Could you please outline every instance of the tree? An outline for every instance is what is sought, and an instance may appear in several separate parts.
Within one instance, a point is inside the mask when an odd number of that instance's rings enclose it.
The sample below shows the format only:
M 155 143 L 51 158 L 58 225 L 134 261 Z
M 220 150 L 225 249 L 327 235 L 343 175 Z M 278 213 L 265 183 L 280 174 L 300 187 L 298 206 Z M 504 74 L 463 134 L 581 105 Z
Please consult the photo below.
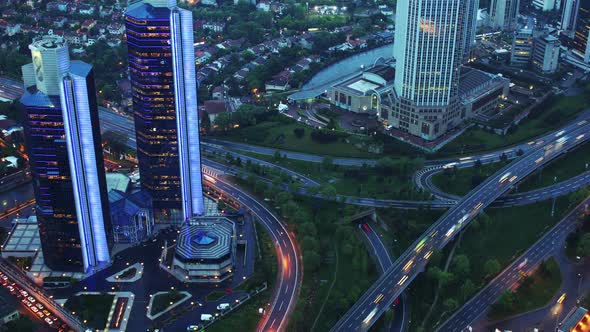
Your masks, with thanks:
M 458 308 L 458 301 L 453 298 L 447 298 L 443 303 L 443 305 L 446 311 L 452 311 Z
M 330 170 L 333 166 L 333 158 L 327 156 L 323 158 L 322 162 L 322 166 L 324 170 Z
M 515 302 L 516 299 L 514 293 L 508 290 L 507 290 L 502 293 L 502 294 L 499 300 L 498 299 L 498 304 L 505 310 L 510 310 L 513 306 Z
M 295 214 L 299 209 L 298 205 L 296 203 L 292 201 L 289 201 L 287 202 L 281 206 L 281 208 L 283 215 L 284 216 L 288 218 L 293 217 Z
M 209 116 L 209 114 L 205 111 L 204 110 L 202 116 L 200 119 L 200 124 L 202 129 L 207 133 L 210 131 L 211 127 L 211 122 Z
M 336 198 L 337 194 L 337 192 L 335 188 L 331 185 L 325 185 L 327 186 L 322 186 L 319 193 L 322 197 L 327 199 L 329 200 L 333 200 Z
M 293 130 L 295 137 L 300 138 L 302 138 L 304 136 L 305 132 L 304 128 L 300 128 L 298 127 Z
M 312 222 L 305 222 L 300 225 L 298 229 L 301 234 L 311 236 L 316 236 L 317 234 L 317 229 L 314 223 Z
M 225 131 L 228 129 L 231 123 L 231 115 L 228 113 L 220 113 L 215 117 L 214 124 L 219 128 Z
M 585 233 L 580 239 L 577 246 L 577 250 L 576 250 L 578 255 L 584 257 L 590 257 L 590 233 Z
M 453 261 L 453 265 L 455 273 L 458 275 L 462 276 L 467 275 L 470 271 L 470 263 L 469 259 L 466 255 L 462 254 L 454 257 Z
M 500 262 L 496 259 L 490 259 L 485 262 L 484 267 L 484 272 L 489 276 L 491 276 L 495 275 L 500 272 L 501 266 Z
M 474 283 L 469 279 L 468 279 L 463 282 L 463 283 L 460 288 L 460 295 L 462 300 L 464 301 L 468 299 L 476 290 L 476 287 Z
M 321 261 L 321 257 L 320 256 L 317 252 L 313 251 L 309 250 L 311 251 L 304 251 L 303 255 L 304 265 L 305 269 L 311 271 L 316 271 L 319 267 Z

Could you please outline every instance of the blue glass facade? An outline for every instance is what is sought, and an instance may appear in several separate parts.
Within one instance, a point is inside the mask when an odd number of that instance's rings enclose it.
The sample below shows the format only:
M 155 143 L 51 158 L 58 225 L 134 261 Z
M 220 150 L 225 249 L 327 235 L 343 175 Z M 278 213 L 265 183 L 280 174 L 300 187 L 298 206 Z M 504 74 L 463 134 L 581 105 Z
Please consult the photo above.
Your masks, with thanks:
M 140 3 L 129 7 L 125 15 L 130 79 L 133 92 L 133 107 L 136 131 L 137 151 L 142 188 L 149 192 L 153 199 L 154 209 L 175 209 L 183 211 L 183 220 L 203 213 L 203 202 L 201 182 L 201 167 L 198 131 L 198 119 L 192 26 L 192 16 L 190 12 L 174 7 L 155 7 L 148 3 Z
M 26 92 L 20 101 L 23 106 L 25 136 L 36 201 L 36 214 L 39 227 L 42 248 L 46 265 L 53 269 L 68 271 L 82 271 L 83 265 L 80 241 L 73 193 L 62 112 L 59 96 L 47 96 L 41 92 Z
M 112 243 L 112 234 L 102 151 L 98 112 L 92 67 L 80 61 L 70 62 L 66 43 L 58 37 L 45 37 L 31 44 L 33 63 L 23 66 L 23 76 L 27 89 L 21 100 L 24 130 L 36 201 L 36 213 L 45 265 L 54 270 L 87 272 L 110 262 L 109 250 Z
M 126 13 L 125 21 L 128 47 L 129 73 L 133 92 L 133 108 L 136 132 L 137 152 L 142 187 L 152 195 L 154 209 L 181 209 L 180 181 L 174 94 L 172 60 L 172 52 L 170 44 L 170 12 L 168 8 L 153 7 L 148 4 L 142 4 Z

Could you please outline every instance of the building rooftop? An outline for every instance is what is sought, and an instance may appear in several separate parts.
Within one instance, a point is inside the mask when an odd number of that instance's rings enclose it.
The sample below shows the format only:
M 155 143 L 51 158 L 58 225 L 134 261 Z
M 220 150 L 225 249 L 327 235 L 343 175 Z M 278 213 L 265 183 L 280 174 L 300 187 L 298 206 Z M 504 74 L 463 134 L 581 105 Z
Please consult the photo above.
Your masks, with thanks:
M 509 80 L 501 76 L 488 73 L 477 69 L 466 67 L 462 67 L 459 82 L 459 95 L 462 101 L 468 101 L 473 98 L 477 98 L 486 92 L 497 87 L 502 84 L 506 83 Z
M 588 310 L 585 308 L 580 306 L 573 309 L 570 312 L 559 327 L 559 331 L 564 331 L 571 332 L 569 331 L 580 332 L 585 332 L 590 330 L 589 328 L 590 314 L 588 314 Z M 583 320 L 587 320 L 584 323 Z
M 177 240 L 176 256 L 181 259 L 192 260 L 211 259 L 215 259 L 223 257 L 231 253 L 234 234 L 234 224 L 231 220 L 221 217 L 198 219 L 182 229 Z
M 33 254 L 41 249 L 37 220 L 35 216 L 32 216 L 28 218 L 19 218 L 15 219 L 14 225 L 4 244 L 2 251 L 3 257 L 12 256 L 22 256 L 28 253 Z
M 123 174 L 114 172 L 110 172 L 112 173 L 107 173 L 105 174 L 107 185 L 107 191 L 116 190 L 123 192 L 125 192 L 128 190 L 130 182 L 131 181 L 129 177 Z
M 4 99 L 5 100 L 13 101 L 21 97 L 24 93 L 24 85 L 22 81 L 16 80 L 10 78 L 4 77 L 0 77 L 0 100 Z

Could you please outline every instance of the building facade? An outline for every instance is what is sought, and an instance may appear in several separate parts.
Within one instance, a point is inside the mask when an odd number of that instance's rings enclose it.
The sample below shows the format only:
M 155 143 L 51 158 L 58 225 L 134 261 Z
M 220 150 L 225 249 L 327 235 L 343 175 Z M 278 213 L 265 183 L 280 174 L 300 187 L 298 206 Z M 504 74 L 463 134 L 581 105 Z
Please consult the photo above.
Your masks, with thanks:
M 463 31 L 466 7 L 465 1 L 459 0 L 450 1 L 444 0 L 412 0 L 408 1 L 398 1 L 397 7 L 394 54 L 396 67 L 393 104 L 385 107 L 389 125 L 401 131 L 430 140 L 434 140 L 459 123 L 463 117 L 458 101 L 458 89 L 459 69 L 463 59 Z
M 556 72 L 558 68 L 560 49 L 561 44 L 558 38 L 552 35 L 543 35 L 535 38 L 533 51 L 532 62 L 534 69 L 543 74 L 552 74 Z
M 532 3 L 533 7 L 534 7 L 539 10 L 546 11 L 557 10 L 559 9 L 561 4 L 561 0 L 533 0 Z
M 466 0 L 465 14 L 466 16 L 463 29 L 464 30 L 463 37 L 464 38 L 463 45 L 464 58 L 465 62 L 469 61 L 472 53 L 475 48 L 476 44 L 476 39 L 475 39 L 477 28 L 477 21 L 479 5 L 479 0 Z
M 576 25 L 576 21 L 577 19 L 580 2 L 580 0 L 563 0 L 561 17 L 558 28 L 563 31 L 568 37 L 573 38 Z
M 512 66 L 524 67 L 528 66 L 530 62 L 532 57 L 533 47 L 533 31 L 529 29 L 520 29 L 514 33 L 513 41 L 512 45 L 511 58 L 510 62 Z
M 575 26 L 575 30 L 573 44 L 573 50 L 578 56 L 582 57 L 584 62 L 589 63 L 590 61 L 590 43 L 588 42 L 590 34 L 590 0 L 580 0 Z
M 194 56 L 192 13 L 177 7 L 174 0 L 145 0 L 130 5 L 125 14 L 130 78 L 133 90 L 133 107 L 136 130 L 137 151 L 142 188 L 148 191 L 152 197 L 154 209 L 165 211 L 182 211 L 182 221 L 203 213 L 203 204 L 198 124 L 196 76 Z
M 517 18 L 519 11 L 520 0 L 492 0 L 490 6 L 490 13 L 489 22 L 491 27 L 495 29 L 508 30 L 512 30 L 516 29 L 517 25 Z
M 70 61 L 67 44 L 60 36 L 46 36 L 30 45 L 33 62 L 22 67 L 26 90 L 20 102 L 23 106 L 25 135 L 36 200 L 36 212 L 45 264 L 52 269 L 64 271 L 89 271 L 110 263 L 109 248 L 112 243 L 111 227 L 103 160 L 96 97 L 92 67 L 82 61 Z

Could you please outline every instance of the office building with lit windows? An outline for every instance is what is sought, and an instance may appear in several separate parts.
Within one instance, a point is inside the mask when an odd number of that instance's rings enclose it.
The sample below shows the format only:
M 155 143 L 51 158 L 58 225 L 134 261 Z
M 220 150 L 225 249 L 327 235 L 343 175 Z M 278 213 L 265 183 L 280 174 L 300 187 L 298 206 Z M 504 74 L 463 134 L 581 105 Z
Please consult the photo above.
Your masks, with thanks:
M 393 102 L 390 106 L 382 105 L 382 114 L 387 115 L 388 125 L 401 131 L 417 136 L 429 141 L 437 139 L 450 129 L 458 125 L 465 116 L 462 112 L 458 99 L 458 84 L 460 67 L 463 60 L 464 23 L 466 8 L 466 0 L 411 0 L 397 2 L 394 56 L 396 63 L 396 70 L 393 93 Z
M 23 77 L 26 90 L 20 102 L 23 107 L 25 135 L 36 200 L 36 213 L 45 265 L 54 270 L 90 272 L 110 263 L 109 248 L 112 243 L 109 208 L 103 162 L 98 113 L 92 66 L 80 61 L 70 61 L 67 44 L 60 36 L 46 36 L 30 44 L 33 62 L 22 67 Z
M 580 2 L 580 0 L 564 0 L 562 5 L 562 9 L 561 18 L 558 27 L 561 30 L 570 38 L 572 38 L 575 30 L 576 23 Z
M 573 50 L 576 54 L 582 58 L 585 63 L 590 63 L 590 45 L 589 41 L 590 33 L 590 0 L 580 0 L 579 6 L 576 19 L 574 36 L 573 43 Z
M 511 65 L 519 67 L 524 67 L 528 66 L 532 58 L 533 48 L 533 30 L 527 29 L 520 29 L 514 33 L 513 41 L 512 44 L 511 59 L 510 61 Z
M 182 211 L 182 221 L 203 213 L 203 197 L 202 193 L 196 77 L 194 54 L 192 12 L 176 7 L 176 0 L 145 0 L 131 4 L 125 14 L 126 33 L 128 48 L 129 73 L 133 91 L 133 104 L 141 185 L 152 197 L 154 210 L 163 211 L 159 216 L 170 215 L 175 211 Z M 157 222 L 163 219 L 156 217 Z
M 475 48 L 476 44 L 476 39 L 475 39 L 477 28 L 477 14 L 479 6 L 479 0 L 466 0 L 465 10 L 464 27 L 463 26 L 464 33 L 462 34 L 463 38 L 463 45 L 464 59 L 466 62 L 470 60 L 472 52 Z

